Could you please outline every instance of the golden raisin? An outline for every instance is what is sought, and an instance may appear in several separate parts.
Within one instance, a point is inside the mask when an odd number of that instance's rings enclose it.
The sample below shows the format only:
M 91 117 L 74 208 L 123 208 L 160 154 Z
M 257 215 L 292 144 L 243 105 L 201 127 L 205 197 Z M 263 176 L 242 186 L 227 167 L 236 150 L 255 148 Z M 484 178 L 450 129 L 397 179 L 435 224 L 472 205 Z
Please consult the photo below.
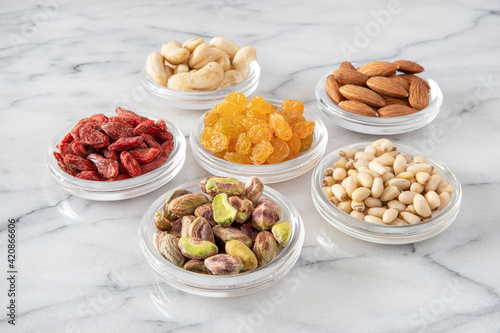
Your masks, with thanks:
M 282 110 L 286 113 L 287 113 L 293 110 L 297 112 L 302 115 L 304 111 L 304 106 L 302 102 L 298 100 L 294 100 L 286 99 L 282 102 Z
M 315 126 L 315 123 L 312 121 L 307 121 L 303 122 L 300 122 L 296 123 L 293 127 L 293 133 L 297 135 L 298 138 L 303 139 L 313 134 Z
M 252 161 L 248 155 L 240 154 L 236 152 L 225 152 L 224 156 L 223 158 L 228 161 L 230 162 L 242 164 L 252 164 Z
M 216 109 L 214 108 L 213 108 L 206 113 L 204 117 L 204 123 L 205 127 L 209 127 L 214 126 L 216 122 L 219 118 L 220 117 Z
M 285 141 L 287 141 L 291 138 L 293 134 L 292 129 L 283 116 L 277 113 L 273 113 L 269 115 L 269 123 L 271 126 L 275 131 L 275 136 Z
M 290 140 L 286 141 L 286 142 L 290 149 L 289 155 L 285 158 L 285 160 L 289 160 L 298 157 L 300 150 L 301 144 L 301 140 L 294 134 Z
M 264 163 L 268 157 L 272 154 L 274 149 L 270 142 L 268 141 L 262 141 L 254 146 L 251 152 L 250 157 L 251 160 L 253 164 L 255 164 L 259 165 Z
M 300 152 L 304 152 L 309 150 L 311 148 L 313 141 L 313 135 L 310 135 L 305 138 L 301 140 L 301 143 Z
M 268 141 L 272 138 L 274 133 L 274 129 L 267 123 L 260 123 L 253 126 L 248 130 L 247 134 L 249 138 L 250 141 L 255 144 L 259 143 L 262 141 Z
M 208 150 L 214 152 L 220 152 L 228 148 L 229 142 L 229 138 L 212 127 L 208 127 L 204 129 L 200 140 L 203 146 Z
M 273 138 L 270 142 L 273 147 L 273 153 L 267 158 L 266 162 L 270 164 L 278 163 L 282 161 L 289 155 L 290 149 L 286 142 L 279 138 Z
M 235 119 L 223 117 L 218 119 L 215 125 L 216 130 L 221 133 L 231 138 L 237 139 L 240 133 L 245 132 L 245 127 L 234 120 Z
M 247 102 L 247 109 L 253 112 L 259 113 L 264 115 L 267 114 L 271 113 L 273 108 L 271 104 L 270 104 L 263 98 L 259 96 L 257 96 L 250 98 Z
M 246 109 L 247 100 L 245 95 L 244 94 L 239 92 L 233 91 L 224 98 L 225 103 L 226 102 L 230 102 L 235 104 L 238 111 L 238 113 L 244 112 Z
M 248 137 L 246 133 L 241 133 L 238 138 L 235 145 L 235 151 L 240 154 L 244 155 L 248 155 L 250 151 L 252 143 L 251 142 Z
M 293 128 L 294 125 L 298 122 L 306 121 L 306 120 L 301 114 L 294 110 L 292 110 L 285 114 L 285 119 L 289 125 Z
M 242 119 L 241 122 L 246 129 L 247 131 L 253 126 L 259 123 L 264 122 L 263 120 L 257 118 L 251 117 L 246 117 Z

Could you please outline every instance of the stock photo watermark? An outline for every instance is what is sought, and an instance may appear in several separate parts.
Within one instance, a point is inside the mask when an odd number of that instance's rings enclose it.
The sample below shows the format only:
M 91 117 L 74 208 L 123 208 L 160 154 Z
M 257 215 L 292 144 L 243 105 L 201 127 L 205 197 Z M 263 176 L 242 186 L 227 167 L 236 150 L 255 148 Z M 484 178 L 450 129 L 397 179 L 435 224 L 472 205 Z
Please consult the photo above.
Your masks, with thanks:
M 341 42 L 340 48 L 346 60 L 351 61 L 353 56 L 359 53 L 370 45 L 373 39 L 380 35 L 384 28 L 388 27 L 393 20 L 393 16 L 401 13 L 403 9 L 400 0 L 390 0 L 388 3 L 386 8 L 377 11 L 373 10 L 369 12 L 372 19 L 365 23 L 363 27 L 356 26 L 354 29 L 355 35 L 352 43 Z
M 20 53 L 20 46 L 27 45 L 32 43 L 43 27 L 44 27 L 59 13 L 61 6 L 67 5 L 72 0 L 45 0 L 39 1 L 35 12 L 29 15 L 24 15 L 22 18 L 21 30 L 16 32 L 12 32 L 7 35 L 8 40 L 13 48 L 12 49 L 15 54 Z

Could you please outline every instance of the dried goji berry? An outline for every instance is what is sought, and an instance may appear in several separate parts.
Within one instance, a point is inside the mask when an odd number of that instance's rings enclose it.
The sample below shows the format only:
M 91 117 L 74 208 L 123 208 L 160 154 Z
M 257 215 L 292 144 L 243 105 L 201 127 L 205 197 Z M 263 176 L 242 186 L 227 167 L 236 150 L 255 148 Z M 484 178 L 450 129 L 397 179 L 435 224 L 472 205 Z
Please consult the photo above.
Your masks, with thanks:
M 75 176 L 78 178 L 87 180 L 98 181 L 102 180 L 98 173 L 95 171 L 83 171 L 79 173 Z
M 115 111 L 118 115 L 124 118 L 127 122 L 135 127 L 145 120 L 149 120 L 145 117 L 139 116 L 139 115 L 129 110 L 127 110 L 121 107 L 117 107 Z
M 109 144 L 108 150 L 124 151 L 137 148 L 140 144 L 142 144 L 144 140 L 143 137 L 140 136 L 121 138 L 110 145 Z
M 140 175 L 141 175 L 141 168 L 137 160 L 129 153 L 125 151 L 123 151 L 120 155 L 120 159 L 128 174 L 132 177 L 136 177 Z
M 119 168 L 117 160 L 107 159 L 100 155 L 94 153 L 89 155 L 87 159 L 94 163 L 97 168 L 99 174 L 103 177 L 108 179 L 116 177 L 119 173 Z
M 147 132 L 149 129 L 154 128 L 155 124 L 155 122 L 156 121 L 148 119 L 150 120 L 145 120 L 135 127 L 133 131 L 135 135 L 140 135 Z
M 101 113 L 97 114 L 95 114 L 91 116 L 91 119 L 95 121 L 100 125 L 104 124 L 105 123 L 109 121 L 108 117 Z
M 118 160 L 119 156 L 119 153 L 117 151 L 113 150 L 109 150 L 108 148 L 105 148 L 101 150 L 105 158 L 109 159 Z
M 130 124 L 129 123 L 126 118 L 119 116 L 113 116 L 109 117 L 109 122 L 118 122 L 129 125 L 133 128 L 134 127 Z
M 118 176 L 113 178 L 107 179 L 107 181 L 114 181 L 127 179 L 132 178 L 126 173 L 120 173 Z
M 127 123 L 120 122 L 116 121 L 110 121 L 106 123 L 101 125 L 101 128 L 111 139 L 116 140 L 123 137 L 129 137 L 134 136 L 133 127 L 133 126 Z
M 139 163 L 140 164 L 145 164 L 151 162 L 161 151 L 160 149 L 152 148 L 147 148 L 143 149 L 131 150 L 129 152 Z
M 151 135 L 147 134 L 141 134 L 141 135 L 148 146 L 152 148 L 160 149 L 161 146 Z
M 56 152 L 53 152 L 53 154 L 59 167 L 65 172 L 71 175 L 76 176 L 78 172 L 75 170 L 66 165 L 62 156 L 62 155 Z
M 72 135 L 70 134 L 72 133 L 67 133 L 69 134 L 65 134 L 67 135 L 62 139 L 61 144 L 68 143 L 70 143 L 74 141 L 74 139 Z
M 153 170 L 157 168 L 163 164 L 168 158 L 169 157 L 162 153 L 157 156 L 149 163 L 142 165 L 141 166 L 142 175 Z
M 96 170 L 96 166 L 90 161 L 79 156 L 68 154 L 64 156 L 64 160 L 65 164 L 72 168 L 76 169 L 80 171 L 94 171 Z
M 173 135 L 168 131 L 163 131 L 158 128 L 154 127 L 149 129 L 144 133 L 150 135 L 157 141 L 161 144 L 162 143 L 168 140 L 172 140 L 173 139 Z
M 88 122 L 80 128 L 79 133 L 82 143 L 89 145 L 97 149 L 103 148 L 109 146 L 110 142 L 109 137 L 103 133 L 93 128 L 94 123 L 96 124 L 98 123 Z
M 74 154 L 74 152 L 72 148 L 72 145 L 67 143 L 62 143 L 56 146 L 59 150 L 60 153 L 63 157 L 68 154 Z
M 71 147 L 75 155 L 85 158 L 90 154 L 96 151 L 93 147 L 85 145 L 85 144 L 80 141 L 74 141 L 71 143 Z
M 172 140 L 166 140 L 161 146 L 161 150 L 165 155 L 169 156 L 169 153 L 173 150 L 174 146 L 174 141 Z
M 165 121 L 163 119 L 159 119 L 158 121 L 157 119 L 155 126 L 156 124 L 156 127 L 163 131 L 167 131 L 168 129 L 168 128 Z

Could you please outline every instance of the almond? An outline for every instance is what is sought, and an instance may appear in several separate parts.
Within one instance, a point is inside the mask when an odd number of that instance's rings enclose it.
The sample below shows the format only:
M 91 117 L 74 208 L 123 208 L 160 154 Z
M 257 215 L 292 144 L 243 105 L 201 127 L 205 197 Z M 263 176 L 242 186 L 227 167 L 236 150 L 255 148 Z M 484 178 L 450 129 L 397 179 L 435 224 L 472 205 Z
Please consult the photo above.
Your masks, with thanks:
M 342 101 L 339 105 L 342 109 L 347 110 L 346 111 L 362 115 L 367 116 L 377 117 L 378 115 L 376 111 L 366 104 L 364 103 L 352 100 L 345 100 L 347 101 Z
M 356 69 L 353 64 L 348 61 L 346 61 L 342 62 L 339 66 L 339 69 L 351 69 L 355 70 Z
M 399 75 L 392 75 L 394 76 L 389 76 L 388 78 L 399 84 L 405 88 L 408 92 L 409 87 L 409 83 L 403 78 Z
M 395 64 L 390 62 L 384 61 L 374 61 L 366 64 L 357 69 L 357 70 L 366 75 L 370 77 L 375 76 L 387 76 L 394 75 L 399 67 Z
M 412 61 L 406 60 L 399 60 L 392 62 L 395 64 L 399 66 L 398 71 L 410 74 L 420 73 L 424 71 L 424 68 L 420 65 L 419 64 Z
M 415 80 L 410 85 L 408 100 L 410 105 L 417 110 L 421 110 L 425 108 L 429 105 L 429 93 L 427 89 L 421 81 Z
M 339 87 L 340 89 L 340 84 L 333 75 L 328 75 L 325 82 L 325 89 L 327 94 L 330 98 L 331 100 L 337 104 L 346 99 L 344 97 L 341 93 L 340 95 Z
M 382 95 L 381 95 L 386 103 L 386 105 L 398 104 L 399 105 L 410 106 L 408 102 L 407 98 L 399 98 Z
M 395 104 L 391 104 L 381 108 L 378 111 L 379 117 L 392 117 L 403 116 L 411 114 L 417 112 L 416 110 L 410 107 L 402 105 Z
M 401 77 L 411 85 L 412 82 L 416 80 L 422 82 L 427 89 L 430 90 L 431 88 L 429 84 L 425 80 L 418 76 L 411 74 L 404 74 L 400 75 L 397 75 Z
M 368 76 L 365 75 L 353 69 L 338 69 L 333 72 L 333 73 L 335 77 L 340 83 L 344 85 L 347 84 L 352 84 L 361 86 L 365 86 L 368 79 Z
M 407 97 L 409 92 L 405 89 L 398 83 L 386 77 L 380 76 L 376 76 L 368 79 L 366 83 L 368 87 L 377 92 L 384 95 L 394 97 Z
M 385 106 L 385 102 L 383 98 L 379 94 L 368 88 L 363 87 L 355 85 L 348 84 L 340 87 L 339 90 L 342 95 L 347 99 L 362 102 L 371 106 L 380 107 Z

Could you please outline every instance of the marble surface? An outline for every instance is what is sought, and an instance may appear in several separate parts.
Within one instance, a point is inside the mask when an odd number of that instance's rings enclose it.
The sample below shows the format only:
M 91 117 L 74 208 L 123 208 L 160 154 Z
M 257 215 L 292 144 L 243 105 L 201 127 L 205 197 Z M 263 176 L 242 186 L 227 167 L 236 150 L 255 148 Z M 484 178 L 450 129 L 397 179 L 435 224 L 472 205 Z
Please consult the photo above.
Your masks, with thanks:
M 500 227 L 498 219 L 500 118 L 498 111 L 500 78 L 498 29 L 500 4 L 496 1 L 271 1 L 87 1 L 67 0 L 7 1 L 0 3 L 1 142 L 0 159 L 0 229 L 1 305 L 0 332 L 9 332 L 451 332 L 500 332 Z M 310 197 L 311 171 L 293 180 L 271 186 L 287 195 L 300 211 L 306 227 L 306 240 L 299 260 L 287 276 L 266 291 L 234 299 L 211 299 L 185 294 L 157 281 L 138 247 L 138 223 L 143 213 L 152 202 L 171 187 L 209 175 L 193 159 L 189 145 L 184 170 L 168 184 L 142 197 L 116 202 L 89 201 L 69 195 L 54 184 L 46 171 L 43 157 L 47 144 L 55 132 L 90 114 L 111 111 L 118 105 L 169 117 L 188 135 L 192 121 L 201 112 L 172 109 L 151 99 L 140 86 L 139 73 L 147 55 L 169 40 L 185 40 L 194 36 L 224 36 L 257 48 L 262 77 L 256 93 L 267 98 L 298 98 L 316 112 L 314 88 L 319 78 L 341 60 L 408 59 L 420 62 L 443 89 L 444 103 L 437 120 L 420 130 L 391 137 L 392 141 L 418 147 L 443 160 L 460 179 L 463 189 L 462 207 L 456 220 L 443 234 L 416 244 L 393 246 L 372 244 L 348 236 L 330 226 L 317 212 Z M 9 325 L 5 308 L 8 304 L 7 227 L 9 219 L 16 219 L 16 326 Z M 351 143 L 373 140 L 379 137 L 350 132 L 325 120 L 329 133 L 328 150 Z

